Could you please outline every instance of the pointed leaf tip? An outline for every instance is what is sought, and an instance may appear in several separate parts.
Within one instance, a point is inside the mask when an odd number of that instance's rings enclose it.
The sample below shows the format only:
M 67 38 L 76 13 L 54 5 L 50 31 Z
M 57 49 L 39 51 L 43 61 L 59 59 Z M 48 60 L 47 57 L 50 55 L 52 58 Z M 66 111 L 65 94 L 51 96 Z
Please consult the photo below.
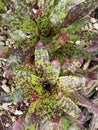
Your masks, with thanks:
M 60 64 L 59 60 L 53 60 L 51 63 L 51 65 L 55 65 L 60 66 Z
M 83 61 L 83 58 L 77 58 L 77 59 L 82 65 Z
M 54 118 L 52 120 L 53 123 L 59 123 L 60 122 L 60 118 L 58 117 Z
M 78 119 L 79 121 L 84 122 L 86 120 L 86 116 L 81 113 L 79 118 Z
M 37 15 L 41 15 L 42 13 L 42 9 L 40 7 L 36 12 Z
M 36 97 L 37 98 L 35 93 L 33 92 L 31 92 L 30 95 L 32 97 L 32 101 L 36 101 Z
M 67 59 L 65 60 L 65 64 L 69 66 L 71 64 L 71 60 Z
M 86 78 L 86 84 L 88 85 L 90 83 L 91 79 L 90 78 Z
M 43 47 L 44 46 L 42 42 L 39 41 L 36 46 L 36 47 L 40 48 L 38 47 Z
M 58 35 L 60 36 L 59 37 L 63 39 L 65 41 L 67 41 L 69 37 L 69 34 L 67 33 L 62 33 Z

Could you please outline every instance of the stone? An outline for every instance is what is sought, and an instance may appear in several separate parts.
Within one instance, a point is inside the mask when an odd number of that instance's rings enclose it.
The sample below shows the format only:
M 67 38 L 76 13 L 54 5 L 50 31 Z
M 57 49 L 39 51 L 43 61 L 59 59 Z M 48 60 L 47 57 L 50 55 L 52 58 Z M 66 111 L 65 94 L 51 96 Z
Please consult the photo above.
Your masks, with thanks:
M 93 18 L 91 18 L 90 22 L 92 23 L 96 23 L 97 21 L 97 19 Z
M 3 108 L 1 109 L 8 110 L 9 110 L 9 106 L 13 103 L 3 103 L 1 107 Z
M 77 45 L 81 44 L 80 43 L 80 41 L 78 40 L 74 43 Z
M 98 23 L 94 23 L 96 24 L 93 24 L 93 28 L 97 30 L 98 30 Z
M 6 85 L 4 84 L 1 86 L 3 90 L 7 93 L 11 92 L 10 91 L 9 87 Z
M 16 110 L 14 114 L 17 115 L 22 115 L 24 113 L 22 111 L 18 110 Z

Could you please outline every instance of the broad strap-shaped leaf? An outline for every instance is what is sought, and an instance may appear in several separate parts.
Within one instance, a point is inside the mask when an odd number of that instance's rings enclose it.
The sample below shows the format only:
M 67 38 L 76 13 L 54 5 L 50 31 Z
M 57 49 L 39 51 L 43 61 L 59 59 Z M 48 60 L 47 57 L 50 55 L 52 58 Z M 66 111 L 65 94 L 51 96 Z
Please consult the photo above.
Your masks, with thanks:
M 88 108 L 89 109 L 94 113 L 98 114 L 98 105 L 94 104 L 91 100 L 90 102 L 89 99 L 88 99 L 82 95 L 80 95 L 80 94 L 76 92 L 77 93 L 73 93 L 72 96 L 77 99 L 80 103 L 79 104 L 83 106 Z
M 49 17 L 50 17 L 50 21 L 54 24 L 56 25 L 57 24 L 61 24 L 66 15 L 66 9 L 68 0 L 59 0 L 58 4 L 54 7 L 54 11 L 52 12 L 51 13 Z
M 66 93 L 67 92 L 71 92 L 76 91 L 82 89 L 86 86 L 87 79 L 83 77 L 69 76 L 62 76 L 60 77 L 59 77 L 57 81 L 58 91 Z
M 81 19 L 91 12 L 95 9 L 96 9 L 98 5 L 98 1 L 96 0 L 86 0 L 86 1 L 81 3 L 77 5 L 71 9 L 69 11 L 66 17 L 65 16 L 65 21 L 63 25 L 63 27 L 65 27 L 75 22 L 76 21 L 80 20 Z
M 39 129 L 37 129 L 38 130 L 40 129 L 41 130 L 64 130 L 62 128 L 61 121 L 60 121 L 57 123 L 55 123 L 51 121 L 43 119 L 40 123 L 40 125 Z
M 86 51 L 92 53 L 98 51 L 98 43 L 95 43 L 85 48 Z
M 44 75 L 44 80 L 45 78 L 47 82 L 48 80 L 50 84 L 55 84 L 58 78 L 60 71 L 60 62 L 58 60 L 54 60 L 52 61 L 50 66 L 46 68 L 46 72 L 45 70 L 43 77 Z
M 52 43 L 46 44 L 46 49 L 50 52 L 48 53 L 52 53 L 56 51 L 60 48 L 65 44 L 66 44 L 67 40 L 68 42 L 69 34 L 67 33 L 62 33 L 60 34 L 59 34 L 53 37 Z
M 12 128 L 12 130 L 22 130 L 23 126 L 24 120 L 23 118 L 20 118 L 14 122 Z
M 25 44 L 22 43 L 20 47 L 19 45 L 16 49 L 12 49 L 12 53 L 13 52 L 10 56 L 6 64 L 6 67 L 14 73 L 14 69 L 15 70 L 19 69 L 19 66 L 21 69 L 21 65 L 24 64 L 25 64 L 26 60 L 31 57 L 34 51 L 34 46 L 31 46 L 31 44 L 28 48 L 27 44 L 23 43 Z
M 61 122 L 63 130 L 68 130 L 70 128 L 71 122 L 66 116 L 62 116 L 61 118 Z
M 43 9 L 42 10 L 42 13 L 49 16 L 49 15 L 53 9 L 55 5 L 55 0 L 38 0 L 38 4 L 39 8 Z
M 19 69 L 15 70 L 13 78 L 14 81 L 17 85 L 28 88 L 32 88 L 38 85 L 39 87 L 40 83 L 40 78 L 35 75 L 35 69 L 34 68 L 29 66 L 29 68 L 26 64 L 25 66 L 21 66 Z
M 63 111 L 63 112 L 67 113 L 72 116 L 78 119 L 79 117 L 80 119 L 81 114 L 81 110 L 79 108 L 70 98 L 66 97 L 60 93 L 59 94 L 59 99 L 61 103 L 61 108 Z
M 45 72 L 46 68 L 49 66 L 50 66 L 49 56 L 48 52 L 43 45 L 43 43 L 39 42 L 38 42 L 35 49 L 35 65 L 38 72 L 39 73 L 43 74 L 41 73 Z
M 10 93 L 0 97 L 0 103 L 6 103 L 11 102 L 15 102 L 15 103 L 23 101 L 25 97 L 25 89 L 21 88 L 19 88 L 17 89 L 12 92 L 10 92 Z
M 83 59 L 81 58 L 76 58 L 78 59 L 74 59 L 72 60 L 66 59 L 64 65 L 62 65 L 62 72 L 65 73 L 75 73 L 76 72 L 78 68 L 80 68 L 83 62 Z
M 10 11 L 6 11 L 8 12 L 5 14 L 1 14 L 2 18 L 2 20 L 0 22 L 1 24 L 5 26 L 5 25 L 11 28 L 11 30 L 13 30 L 14 31 L 18 29 L 23 31 L 24 32 L 29 32 L 29 30 L 31 34 L 35 34 L 36 30 L 36 27 L 34 21 L 31 19 L 34 19 L 35 15 L 33 12 L 32 7 L 32 5 L 31 4 L 27 4 L 25 0 L 19 1 L 21 0 L 15 0 L 11 1 L 13 0 L 6 1 L 8 0 L 4 0 L 5 5 L 7 5 L 8 10 L 10 9 Z M 19 39 L 17 36 L 17 40 Z M 27 26 L 28 25 L 30 26 Z
M 37 130 L 38 126 L 38 125 L 40 122 L 42 118 L 41 117 L 38 113 L 38 110 L 35 109 L 39 106 L 39 101 L 37 100 L 33 102 L 31 102 L 30 106 L 29 104 L 28 112 L 26 114 L 25 119 L 24 128 L 27 129 L 28 127 L 28 129 L 32 128 L 33 126 L 34 130 Z M 32 130 L 33 129 L 31 129 L 31 130 Z

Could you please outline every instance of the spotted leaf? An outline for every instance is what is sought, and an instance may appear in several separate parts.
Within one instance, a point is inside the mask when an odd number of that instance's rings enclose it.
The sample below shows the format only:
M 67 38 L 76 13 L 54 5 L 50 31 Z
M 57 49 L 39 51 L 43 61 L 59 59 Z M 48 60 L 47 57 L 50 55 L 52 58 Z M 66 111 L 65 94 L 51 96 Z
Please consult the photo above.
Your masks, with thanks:
M 47 15 L 48 14 L 49 15 L 51 11 L 52 10 L 53 10 L 54 5 L 55 7 L 55 0 L 38 0 L 38 4 L 39 8 L 43 9 L 42 10 L 42 13 Z
M 28 88 L 32 88 L 38 85 L 39 87 L 40 83 L 40 78 L 35 75 L 34 76 L 35 70 L 34 71 L 33 67 L 27 66 L 21 66 L 21 68 L 20 68 L 16 70 L 15 70 L 13 78 L 14 82 L 20 86 Z
M 67 92 L 71 92 L 76 91 L 82 89 L 86 86 L 87 79 L 83 77 L 69 76 L 63 76 L 59 77 L 57 81 L 58 91 L 65 92 L 66 93 Z
M 77 70 L 78 69 L 80 68 L 83 62 L 83 59 L 81 58 L 76 58 L 78 59 L 74 59 L 72 60 L 66 59 L 64 65 L 62 65 L 62 72 L 65 73 L 75 73 Z
M 46 44 L 46 46 L 45 46 L 47 50 L 51 53 L 55 52 L 56 51 L 60 48 L 65 44 L 66 44 L 69 38 L 69 34 L 67 33 L 62 33 L 53 37 L 52 43 Z
M 87 100 L 87 98 L 83 96 L 78 93 L 74 93 L 71 95 L 75 98 L 77 98 L 77 99 L 80 103 L 79 104 L 89 109 L 94 113 L 98 114 L 98 105 L 94 104 L 91 100 L 90 102 L 88 98 Z
M 76 21 L 80 20 L 81 19 L 86 16 L 86 15 L 90 13 L 95 9 L 96 9 L 98 5 L 98 1 L 96 0 L 91 1 L 93 0 L 86 0 L 86 1 L 81 3 L 77 5 L 71 9 L 69 11 L 66 17 L 65 18 L 65 23 L 62 25 L 65 27 L 75 22 Z
M 50 82 L 48 83 L 55 84 L 58 78 L 60 71 L 60 62 L 58 60 L 54 60 L 51 62 L 51 66 L 47 67 L 45 73 L 44 71 L 44 75 L 43 75 L 47 82 L 48 81 Z
M 70 98 L 66 97 L 60 93 L 59 94 L 59 99 L 61 103 L 61 109 L 66 113 L 67 113 L 72 116 L 78 119 L 79 117 L 80 119 L 81 111 L 79 108 Z
M 61 24 L 66 15 L 66 8 L 68 0 L 59 0 L 58 4 L 54 7 L 54 11 L 50 14 L 50 20 L 53 24 L 57 25 L 55 24 Z
M 35 51 L 35 65 L 39 74 L 40 72 L 42 75 L 43 71 L 44 73 L 46 69 L 49 65 L 50 67 L 50 64 L 48 52 L 43 45 L 43 43 L 39 42 L 38 43 L 36 46 Z
M 45 120 L 45 119 L 40 122 L 41 126 L 40 124 L 40 130 L 47 130 L 45 129 L 50 130 L 64 130 L 62 128 L 61 121 L 60 121 L 57 123 L 51 122 L 53 121 Z M 38 129 L 37 128 L 37 130 L 38 130 Z

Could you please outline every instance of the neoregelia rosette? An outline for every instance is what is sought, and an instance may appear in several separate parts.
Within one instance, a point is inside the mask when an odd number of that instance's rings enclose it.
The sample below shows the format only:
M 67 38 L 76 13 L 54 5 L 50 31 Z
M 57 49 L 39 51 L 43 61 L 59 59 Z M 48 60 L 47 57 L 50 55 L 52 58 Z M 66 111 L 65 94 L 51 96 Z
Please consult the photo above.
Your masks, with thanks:
M 12 64 L 14 60 L 13 60 L 9 67 L 9 62 L 8 62 L 7 66 L 12 73 L 14 81 L 15 81 L 18 86 L 22 86 L 17 90 L 21 91 L 20 90 L 23 92 L 17 93 L 13 92 L 11 96 L 12 100 L 18 102 L 25 99 L 27 100 L 26 96 L 28 95 L 28 99 L 32 100 L 31 101 L 26 118 L 25 126 L 23 127 L 29 127 L 32 125 L 31 121 L 35 124 L 41 123 L 41 120 L 47 119 L 48 123 L 50 124 L 49 127 L 52 126 L 52 130 L 54 130 L 54 128 L 62 130 L 61 124 L 62 112 L 66 113 L 70 118 L 74 119 L 78 126 L 82 127 L 83 123 L 84 122 L 86 118 L 82 113 L 76 102 L 74 102 L 74 99 L 78 101 L 81 105 L 81 100 L 76 96 L 71 96 L 73 93 L 73 95 L 80 90 L 85 88 L 86 87 L 88 83 L 88 79 L 84 77 L 74 76 L 71 75 L 67 76 L 60 76 L 60 64 L 59 60 L 54 60 L 50 62 L 48 51 L 47 51 L 42 42 L 38 42 L 35 48 L 34 59 L 33 58 L 34 62 L 33 64 L 27 62 L 20 65 L 22 66 L 13 70 L 13 68 L 11 65 Z M 97 106 L 92 107 L 92 108 L 87 104 L 85 104 L 90 102 L 88 100 L 84 98 L 85 102 L 82 102 L 82 104 L 84 103 L 84 106 L 87 107 L 97 113 Z M 50 107 L 49 105 L 50 102 L 47 100 L 53 100 L 52 103 L 52 107 Z M 55 102 L 59 102 L 59 105 L 54 106 L 57 103 Z M 25 90 L 27 90 L 27 95 L 25 95 Z M 15 100 L 18 99 L 18 94 L 20 95 L 19 100 Z M 52 112 L 53 110 L 54 115 L 53 117 Z M 83 61 L 79 59 L 80 61 L 77 62 Z M 48 109 L 48 105 L 50 108 Z M 33 116 L 34 114 L 34 118 L 33 120 Z M 35 105 L 35 106 L 32 105 L 36 104 Z

